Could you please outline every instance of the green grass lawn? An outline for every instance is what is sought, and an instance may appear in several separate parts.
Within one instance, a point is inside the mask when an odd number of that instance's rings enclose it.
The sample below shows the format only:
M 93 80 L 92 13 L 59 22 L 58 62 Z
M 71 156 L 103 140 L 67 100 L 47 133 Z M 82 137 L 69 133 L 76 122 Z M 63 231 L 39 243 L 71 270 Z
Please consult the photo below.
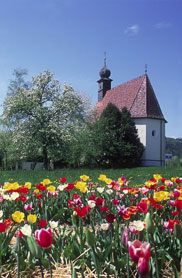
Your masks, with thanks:
M 142 184 L 143 183 L 153 176 L 153 174 L 161 174 L 162 177 L 169 178 L 178 176 L 178 177 L 182 176 L 182 167 L 137 167 L 139 168 L 123 169 L 91 169 L 82 168 L 78 169 L 63 169 L 51 171 L 27 171 L 23 170 L 13 171 L 0 171 L 0 184 L 9 181 L 15 182 L 16 180 L 19 184 L 23 184 L 27 181 L 31 182 L 34 185 L 40 183 L 43 179 L 48 178 L 52 181 L 59 181 L 59 177 L 66 177 L 69 183 L 73 183 L 76 180 L 80 180 L 80 175 L 87 174 L 93 182 L 97 182 L 100 174 L 104 174 L 111 179 L 116 180 L 122 176 L 126 176 L 127 180 L 130 178 L 130 185 Z

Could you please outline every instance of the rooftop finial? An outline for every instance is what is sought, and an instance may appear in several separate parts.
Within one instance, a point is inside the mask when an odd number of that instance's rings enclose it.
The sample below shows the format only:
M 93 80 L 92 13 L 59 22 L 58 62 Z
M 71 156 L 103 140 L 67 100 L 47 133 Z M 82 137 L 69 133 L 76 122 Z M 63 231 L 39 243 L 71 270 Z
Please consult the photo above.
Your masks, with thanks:
M 106 52 L 104 52 L 104 66 L 106 66 Z
M 145 74 L 147 74 L 148 68 L 148 64 L 145 64 Z

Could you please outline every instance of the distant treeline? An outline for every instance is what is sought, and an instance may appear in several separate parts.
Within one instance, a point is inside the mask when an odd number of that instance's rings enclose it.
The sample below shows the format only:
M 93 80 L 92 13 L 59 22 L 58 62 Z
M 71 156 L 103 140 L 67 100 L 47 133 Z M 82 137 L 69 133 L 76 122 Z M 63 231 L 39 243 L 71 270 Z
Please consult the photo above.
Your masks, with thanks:
M 178 139 L 170 138 L 166 138 L 166 153 L 169 154 L 173 154 L 171 155 L 176 156 L 182 158 L 182 138 L 176 138 Z

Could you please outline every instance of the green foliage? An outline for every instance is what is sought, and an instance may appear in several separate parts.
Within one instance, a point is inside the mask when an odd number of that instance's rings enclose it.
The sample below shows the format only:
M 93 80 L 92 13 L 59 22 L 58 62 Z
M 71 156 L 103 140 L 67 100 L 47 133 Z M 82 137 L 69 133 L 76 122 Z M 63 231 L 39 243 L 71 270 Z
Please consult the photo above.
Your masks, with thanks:
M 53 79 L 53 74 L 48 71 L 44 71 L 32 79 L 28 86 L 25 86 L 23 79 L 24 72 L 20 73 L 14 82 L 10 83 L 11 92 L 5 100 L 4 105 L 3 118 L 11 122 L 13 127 L 12 132 L 12 139 L 16 149 L 16 153 L 21 159 L 34 158 L 42 156 L 45 168 L 48 169 L 49 159 L 58 160 L 63 157 L 65 158 L 65 149 L 72 136 L 73 131 L 80 128 L 89 110 L 88 107 L 88 100 L 81 95 L 74 91 L 72 87 L 65 85 L 61 96 L 60 91 L 60 86 L 59 81 Z
M 140 159 L 143 152 L 143 145 L 140 143 L 134 121 L 131 118 L 129 111 L 124 107 L 120 113 L 119 109 L 114 105 L 109 103 L 101 115 L 100 119 L 94 124 L 99 132 L 99 136 L 96 137 L 97 141 L 97 160 L 99 165 L 103 167 L 117 167 L 115 168 L 124 167 L 131 167 L 136 166 L 140 164 Z
M 181 139 L 167 138 L 166 139 L 166 153 L 169 153 L 173 155 L 173 156 L 177 156 L 181 158 L 182 158 L 182 141 Z

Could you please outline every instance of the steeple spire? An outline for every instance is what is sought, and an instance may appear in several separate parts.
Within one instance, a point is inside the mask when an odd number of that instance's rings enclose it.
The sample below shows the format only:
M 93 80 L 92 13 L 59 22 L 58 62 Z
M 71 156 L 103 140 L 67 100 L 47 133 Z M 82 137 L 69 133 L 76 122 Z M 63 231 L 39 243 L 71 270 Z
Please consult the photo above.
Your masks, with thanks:
M 106 68 L 106 52 L 104 52 L 104 65 Z
M 98 90 L 98 101 L 101 101 L 105 95 L 107 91 L 111 89 L 111 85 L 112 79 L 110 79 L 111 71 L 107 68 L 106 63 L 106 52 L 104 52 L 104 67 L 100 70 L 99 75 L 100 75 L 100 79 L 96 82 L 100 83 L 97 85 L 99 85 Z

